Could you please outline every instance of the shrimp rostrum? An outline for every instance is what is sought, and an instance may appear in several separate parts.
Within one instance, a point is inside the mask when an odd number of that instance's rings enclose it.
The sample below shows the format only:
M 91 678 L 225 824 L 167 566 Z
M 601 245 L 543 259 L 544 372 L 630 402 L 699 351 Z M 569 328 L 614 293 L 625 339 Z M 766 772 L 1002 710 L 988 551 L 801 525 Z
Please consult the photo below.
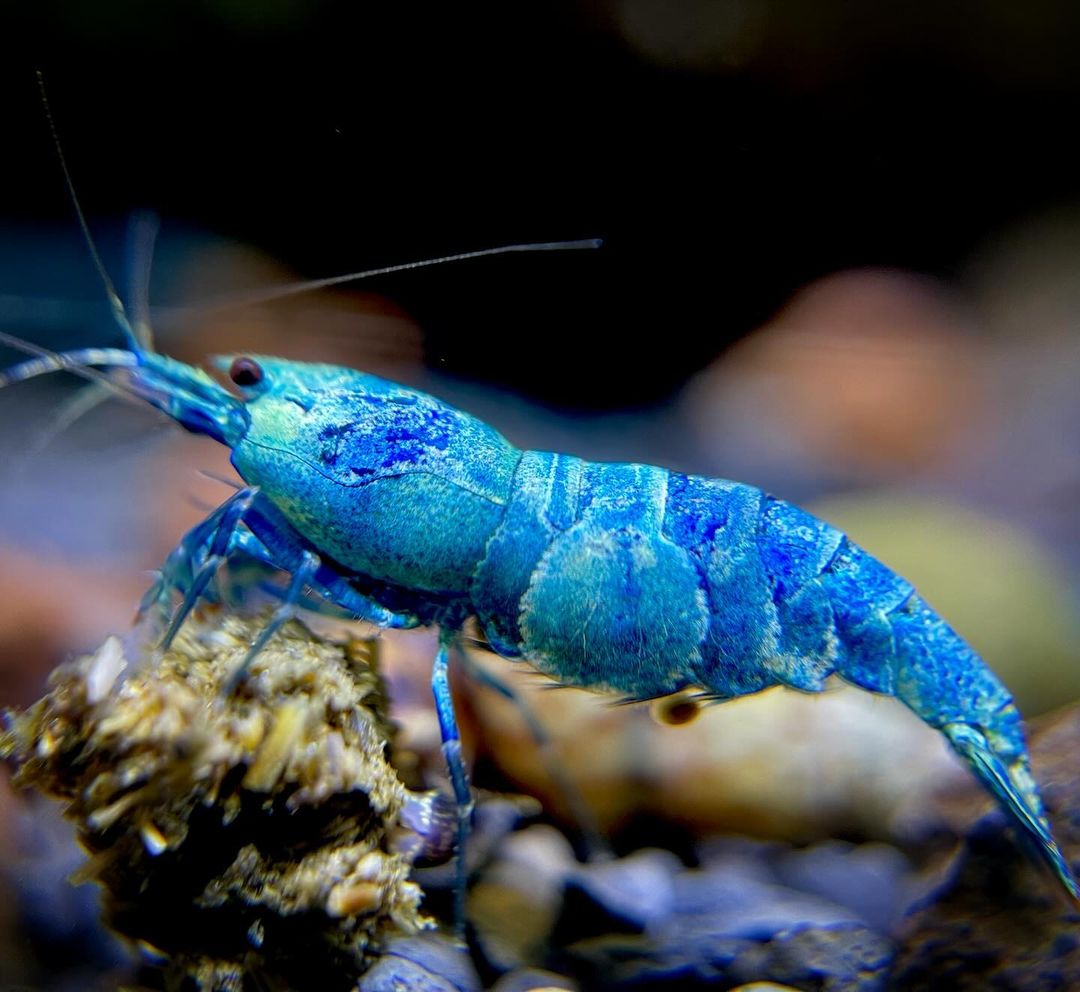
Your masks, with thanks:
M 506 659 L 526 661 L 558 682 L 642 700 L 690 689 L 721 701 L 780 685 L 818 693 L 832 674 L 867 691 L 895 697 L 946 737 L 1075 900 L 1080 896 L 1076 880 L 1054 839 L 1031 772 L 1020 715 L 1007 689 L 911 585 L 820 519 L 752 486 L 644 465 L 591 463 L 569 455 L 520 450 L 482 421 L 422 393 L 353 369 L 256 356 L 214 358 L 235 389 L 226 389 L 205 372 L 152 351 L 129 336 L 129 348 L 40 354 L 0 377 L 5 382 L 77 365 L 162 410 L 184 427 L 224 443 L 245 486 L 183 539 L 146 602 L 181 600 L 166 637 L 172 635 L 230 555 L 247 555 L 292 575 L 282 603 L 247 659 L 299 605 L 320 606 L 392 629 L 434 624 L 441 632 L 432 682 L 464 840 L 471 806 L 447 677 L 449 650 L 474 616 L 491 647 Z

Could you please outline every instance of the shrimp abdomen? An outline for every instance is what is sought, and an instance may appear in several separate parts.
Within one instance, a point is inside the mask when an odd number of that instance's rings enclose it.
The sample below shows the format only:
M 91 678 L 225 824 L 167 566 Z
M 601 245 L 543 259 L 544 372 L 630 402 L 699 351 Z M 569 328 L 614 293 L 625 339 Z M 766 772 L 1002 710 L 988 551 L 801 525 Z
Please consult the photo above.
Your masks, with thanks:
M 1080 887 L 1054 839 L 1030 766 L 1022 720 L 1010 692 L 976 653 L 907 582 L 849 541 L 819 580 L 832 596 L 837 620 L 838 649 L 836 671 L 842 678 L 862 688 L 895 696 L 947 739 L 1074 899 L 1080 899 Z M 862 575 L 864 581 L 853 587 L 854 575 Z

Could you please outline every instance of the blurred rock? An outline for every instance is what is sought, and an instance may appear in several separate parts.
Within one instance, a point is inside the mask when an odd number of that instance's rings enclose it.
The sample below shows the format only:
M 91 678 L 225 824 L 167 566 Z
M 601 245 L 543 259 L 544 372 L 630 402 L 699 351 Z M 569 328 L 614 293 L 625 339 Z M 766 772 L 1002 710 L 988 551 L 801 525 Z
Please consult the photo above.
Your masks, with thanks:
M 677 878 L 675 884 L 675 908 L 670 916 L 646 929 L 661 941 L 708 939 L 713 936 L 758 939 L 768 939 L 780 932 L 793 928 L 812 926 L 828 927 L 836 925 L 861 922 L 856 914 L 846 907 L 819 897 L 771 882 L 761 882 L 753 874 L 732 866 L 724 869 L 687 872 Z
M 777 689 L 705 708 L 695 720 L 682 726 L 660 725 L 645 706 L 612 706 L 607 697 L 569 689 L 546 691 L 549 681 L 508 668 L 504 660 L 475 651 L 475 663 L 491 666 L 508 678 L 547 730 L 554 752 L 585 799 L 602 830 L 610 833 L 634 818 L 649 817 L 679 825 L 700 836 L 724 831 L 807 842 L 838 835 L 901 841 L 934 825 L 933 793 L 944 785 L 965 780 L 967 773 L 941 737 L 898 702 L 835 683 L 819 696 Z M 517 707 L 487 688 L 464 680 L 460 686 L 478 728 L 477 748 L 516 785 L 541 799 L 545 808 L 573 826 L 564 798 L 551 780 Z
M 503 883 L 483 881 L 474 886 L 469 895 L 468 914 L 477 952 L 486 967 L 498 974 L 543 962 L 547 959 L 548 943 L 558 907 L 542 901 L 536 904 L 525 889 Z
M 850 910 L 864 923 L 883 934 L 889 932 L 911 897 L 913 868 L 907 858 L 895 847 L 878 843 L 857 846 L 845 841 L 831 841 L 780 855 L 775 862 L 776 873 L 781 882 L 793 888 L 811 893 Z
M 579 986 L 571 979 L 555 973 L 539 969 L 522 969 L 502 976 L 492 987 L 491 992 L 553 992 L 553 990 L 568 990 L 568 992 L 577 992 Z
M 887 988 L 888 968 L 894 952 L 891 941 L 855 923 L 833 927 L 786 930 L 765 941 L 710 937 L 693 941 L 676 939 L 668 944 L 654 944 L 643 937 L 621 936 L 595 938 L 566 948 L 566 955 L 589 989 L 620 990 L 705 989 L 750 982 L 777 982 L 810 992 L 879 992 Z
M 912 883 L 913 872 L 905 858 L 882 845 L 858 846 L 833 842 L 797 852 L 783 843 L 717 837 L 700 846 L 700 868 L 686 868 L 672 852 L 647 848 L 618 859 L 583 865 L 575 863 L 567 842 L 549 826 L 534 826 L 507 838 L 470 893 L 469 916 L 484 967 L 506 978 L 531 968 L 552 969 L 590 989 L 720 987 L 749 981 L 775 981 L 808 991 L 881 989 L 895 947 L 885 929 Z
M 480 992 L 481 984 L 466 950 L 460 945 L 435 935 L 419 935 L 392 941 L 377 962 L 363 975 L 356 992 L 456 992 Z
M 741 985 L 734 989 L 729 992 L 800 992 L 791 986 L 781 985 L 771 982 L 752 982 L 752 983 Z
M 680 861 L 672 852 L 656 849 L 646 849 L 635 852 L 626 858 L 582 866 L 572 875 L 564 909 L 571 922 L 561 926 L 566 932 L 581 935 L 609 932 L 640 932 L 668 918 L 676 909 L 676 876 L 684 870 Z
M 561 905 L 566 881 L 578 868 L 572 849 L 564 836 L 550 826 L 536 825 L 508 836 L 500 847 L 496 861 L 470 891 L 467 911 L 477 947 L 487 966 L 496 972 L 505 972 L 537 964 L 545 960 L 549 940 Z
M 816 489 L 859 486 L 931 474 L 969 441 L 987 395 L 986 346 L 973 332 L 974 322 L 950 289 L 933 279 L 897 270 L 867 269 L 835 273 L 802 288 L 772 320 L 736 345 L 690 382 L 683 395 L 687 420 L 701 451 L 704 473 L 755 481 L 787 498 Z
M 852 925 L 817 929 L 807 929 L 781 934 L 770 942 L 762 963 L 768 979 L 805 988 L 819 989 L 823 992 L 877 992 L 889 986 L 888 970 L 895 952 L 891 942 L 863 927 Z M 736 972 L 745 972 L 754 966 L 749 962 L 736 962 Z
M 592 989 L 637 989 L 702 987 L 752 981 L 777 981 L 810 990 L 869 990 L 882 988 L 894 949 L 890 937 L 862 922 L 859 912 L 807 889 L 843 891 L 850 870 L 868 855 L 852 847 L 800 852 L 812 885 L 801 889 L 779 882 L 784 860 L 796 856 L 783 845 L 751 844 L 735 839 L 711 843 L 701 869 L 686 869 L 666 851 L 643 851 L 619 861 L 579 868 L 571 880 L 554 940 L 562 946 L 550 959 Z M 900 870 L 882 885 L 891 904 L 910 874 Z
M 47 985 L 76 978 L 64 970 L 81 961 L 87 969 L 130 968 L 130 956 L 116 936 L 107 930 L 101 919 L 99 890 L 91 884 L 73 885 L 71 879 L 85 862 L 85 852 L 77 845 L 74 827 L 63 820 L 55 804 L 37 800 L 29 802 L 13 795 L 4 797 L 11 805 L 14 836 L 5 848 L 2 874 L 11 886 L 12 908 L 16 911 L 21 955 L 39 984 Z M 14 958 L 4 954 L 1 966 L 10 966 Z

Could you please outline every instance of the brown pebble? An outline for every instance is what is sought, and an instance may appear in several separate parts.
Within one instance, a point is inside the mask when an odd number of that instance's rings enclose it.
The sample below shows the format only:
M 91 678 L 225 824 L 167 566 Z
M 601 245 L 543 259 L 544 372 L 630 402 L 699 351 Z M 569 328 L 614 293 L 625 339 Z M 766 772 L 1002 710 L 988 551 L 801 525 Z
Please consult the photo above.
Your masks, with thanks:
M 327 901 L 327 910 L 331 915 L 341 917 L 370 912 L 380 906 L 382 901 L 381 887 L 373 882 L 359 882 L 348 885 L 340 884 L 332 888 Z

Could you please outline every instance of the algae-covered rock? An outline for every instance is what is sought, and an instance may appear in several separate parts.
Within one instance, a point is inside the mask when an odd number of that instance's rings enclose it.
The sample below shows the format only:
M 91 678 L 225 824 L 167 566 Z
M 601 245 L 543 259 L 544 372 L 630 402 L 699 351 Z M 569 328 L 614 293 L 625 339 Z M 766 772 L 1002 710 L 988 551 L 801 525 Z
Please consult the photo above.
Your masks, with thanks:
M 260 621 L 227 616 L 218 623 L 189 622 L 168 652 L 130 672 L 120 642 L 111 637 L 97 653 L 63 665 L 53 673 L 48 694 L 26 711 L 10 713 L 0 752 L 16 769 L 14 783 L 61 799 L 89 857 L 78 874 L 103 886 L 103 917 L 115 931 L 164 960 L 167 985 L 202 990 L 351 990 L 381 944 L 393 935 L 413 933 L 429 924 L 418 912 L 421 890 L 408 879 L 410 860 L 392 849 L 406 792 L 388 760 L 389 725 L 385 695 L 368 648 L 348 649 L 319 639 L 300 623 L 288 623 L 255 660 L 245 680 L 231 695 L 222 690 L 259 631 Z

